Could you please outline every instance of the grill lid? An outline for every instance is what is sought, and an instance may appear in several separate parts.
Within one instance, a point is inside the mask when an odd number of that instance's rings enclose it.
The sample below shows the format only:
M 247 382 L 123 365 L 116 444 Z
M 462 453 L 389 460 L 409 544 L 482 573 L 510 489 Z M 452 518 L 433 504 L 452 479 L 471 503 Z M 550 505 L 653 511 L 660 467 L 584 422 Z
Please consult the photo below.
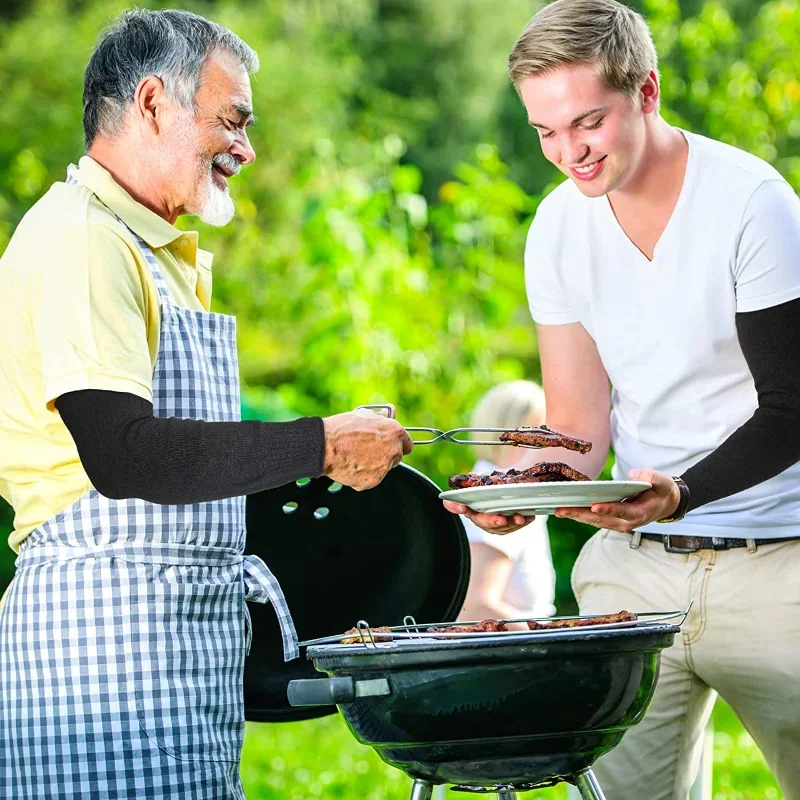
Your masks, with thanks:
M 409 613 L 420 619 L 448 619 L 457 617 L 466 594 L 469 572 L 469 548 L 461 518 L 446 511 L 438 497 L 440 488 L 419 471 L 400 463 L 376 488 L 360 493 L 324 478 L 306 480 L 247 497 L 247 551 L 263 558 L 282 586 L 301 641 L 348 629 L 363 614 L 372 619 L 398 620 Z M 253 633 L 251 650 L 245 664 L 244 693 L 246 718 L 255 721 L 294 721 L 335 713 L 337 707 L 292 708 L 287 700 L 288 681 L 317 676 L 312 664 L 302 658 L 284 664 L 278 624 L 272 607 L 249 603 Z

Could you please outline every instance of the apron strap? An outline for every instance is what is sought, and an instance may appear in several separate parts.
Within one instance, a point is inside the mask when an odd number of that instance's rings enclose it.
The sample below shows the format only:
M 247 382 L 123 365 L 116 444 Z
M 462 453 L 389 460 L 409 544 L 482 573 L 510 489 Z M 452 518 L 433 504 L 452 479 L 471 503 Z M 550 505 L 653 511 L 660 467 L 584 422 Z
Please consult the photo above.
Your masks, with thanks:
M 120 543 L 86 547 L 52 544 L 46 544 L 23 547 L 16 561 L 17 571 L 49 563 L 88 558 L 115 558 L 134 562 L 180 566 L 199 566 L 220 567 L 241 564 L 245 600 L 262 603 L 271 602 L 279 622 L 283 645 L 284 660 L 288 661 L 299 657 L 297 633 L 284 595 L 276 578 L 261 558 L 254 555 L 243 555 L 233 548 L 175 544 L 143 543 Z M 248 651 L 250 635 L 249 613 L 245 605 L 248 630 Z
M 76 546 L 61 544 L 34 544 L 28 547 L 23 546 L 16 560 L 16 569 L 20 570 L 30 567 L 37 567 L 47 563 L 62 562 L 75 559 L 96 558 L 113 558 L 134 562 L 175 566 L 197 566 L 220 567 L 242 564 L 244 557 L 235 548 L 165 543 L 131 542 L 116 542 L 118 543 L 90 546 Z
M 266 564 L 260 557 L 251 554 L 243 556 L 243 575 L 245 586 L 245 600 L 262 603 L 271 602 L 278 618 L 283 644 L 284 660 L 288 661 L 299 657 L 297 633 L 284 595 L 277 580 Z

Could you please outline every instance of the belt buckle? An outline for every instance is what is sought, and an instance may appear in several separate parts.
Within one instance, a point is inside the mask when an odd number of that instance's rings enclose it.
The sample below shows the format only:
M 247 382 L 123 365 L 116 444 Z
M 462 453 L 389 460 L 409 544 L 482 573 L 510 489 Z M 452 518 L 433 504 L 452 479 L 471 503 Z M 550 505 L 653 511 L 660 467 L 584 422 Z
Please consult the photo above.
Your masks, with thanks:
M 717 550 L 726 550 L 730 549 L 729 547 L 727 538 L 719 537 L 712 537 L 712 549 Z
M 662 534 L 662 540 L 666 553 L 687 554 L 696 552 L 700 549 L 698 547 L 688 548 L 677 547 L 672 545 L 671 542 L 672 537 L 668 534 Z

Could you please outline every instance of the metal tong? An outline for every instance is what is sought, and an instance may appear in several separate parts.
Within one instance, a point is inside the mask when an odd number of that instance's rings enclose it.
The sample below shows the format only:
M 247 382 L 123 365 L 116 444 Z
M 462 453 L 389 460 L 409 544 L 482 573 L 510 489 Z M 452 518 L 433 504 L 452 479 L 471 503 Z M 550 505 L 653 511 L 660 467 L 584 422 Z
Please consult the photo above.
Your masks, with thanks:
M 551 432 L 546 429 L 533 427 L 499 428 L 462 427 L 444 431 L 436 428 L 415 426 L 411 427 L 404 426 L 407 432 L 425 432 L 433 434 L 433 438 L 423 439 L 412 439 L 415 445 L 425 445 L 443 441 L 448 441 L 456 444 L 469 445 L 505 445 L 530 448 L 531 449 L 542 449 L 537 445 L 520 444 L 510 441 L 501 441 L 497 439 L 484 440 L 455 438 L 458 433 L 501 433 L 523 431 L 534 431 Z M 381 413 L 391 419 L 396 419 L 396 410 L 393 404 L 375 404 L 359 405 L 355 410 L 366 409 Z

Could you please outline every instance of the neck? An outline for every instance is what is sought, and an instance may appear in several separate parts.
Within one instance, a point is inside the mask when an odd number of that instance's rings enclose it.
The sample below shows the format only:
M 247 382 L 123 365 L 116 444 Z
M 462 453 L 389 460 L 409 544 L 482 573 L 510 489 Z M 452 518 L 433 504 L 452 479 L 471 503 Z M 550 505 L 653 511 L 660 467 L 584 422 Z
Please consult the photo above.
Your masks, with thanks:
M 163 186 L 163 180 L 153 172 L 150 162 L 145 162 L 138 154 L 146 151 L 139 147 L 134 147 L 130 142 L 116 139 L 112 142 L 106 138 L 97 137 L 87 152 L 89 156 L 109 172 L 117 184 L 121 186 L 133 199 L 173 225 L 183 211 L 180 207 L 170 202 L 169 197 Z
M 646 120 L 647 134 L 643 150 L 635 171 L 621 187 L 609 193 L 610 201 L 620 200 L 626 203 L 658 203 L 664 199 L 675 186 L 680 187 L 683 182 L 688 145 L 682 133 L 670 125 L 659 116 L 655 116 Z

